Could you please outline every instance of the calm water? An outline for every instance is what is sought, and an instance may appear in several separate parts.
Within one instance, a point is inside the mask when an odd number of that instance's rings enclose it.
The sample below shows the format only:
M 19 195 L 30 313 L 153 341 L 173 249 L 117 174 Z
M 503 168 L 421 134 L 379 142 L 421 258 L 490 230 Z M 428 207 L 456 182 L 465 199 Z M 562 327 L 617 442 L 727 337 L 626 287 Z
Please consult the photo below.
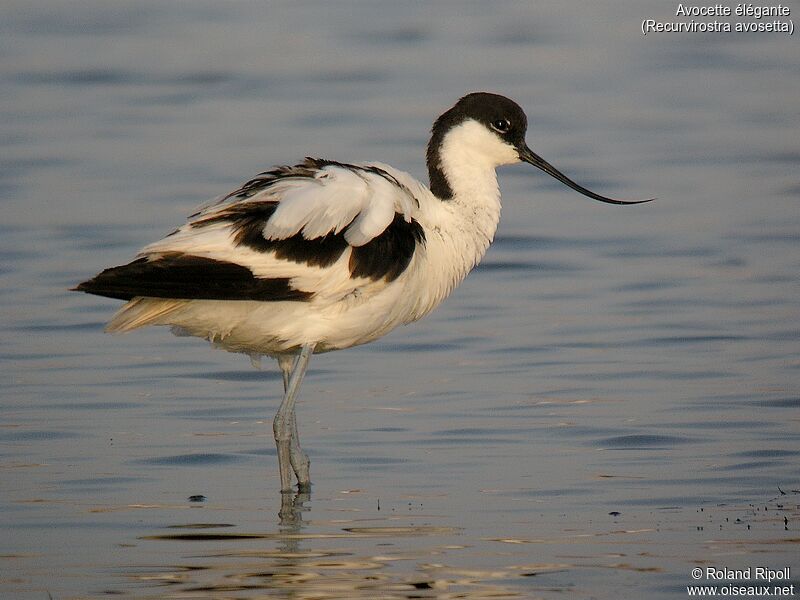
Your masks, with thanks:
M 56 599 L 114 596 L 145 598 L 685 598 L 692 567 L 791 567 L 795 584 L 800 570 L 800 301 L 800 69 L 797 34 L 640 34 L 643 18 L 674 20 L 674 7 L 658 2 L 603 2 L 572 9 L 555 2 L 336 2 L 39 2 L 7 0 L 0 5 L 0 202 L 0 354 L 0 597 Z M 435 314 L 368 347 L 316 357 L 298 407 L 302 438 L 312 458 L 313 493 L 282 521 L 270 422 L 280 400 L 281 382 L 272 363 L 256 371 L 246 359 L 155 329 L 115 338 L 101 332 L 118 303 L 65 291 L 102 268 L 129 260 L 139 247 L 169 231 L 197 206 L 273 164 L 318 154 L 344 160 L 379 159 L 424 177 L 423 150 L 431 120 L 464 92 L 489 89 L 514 97 L 529 112 L 529 145 L 583 184 L 602 193 L 629 198 L 659 196 L 653 205 L 616 207 L 593 203 L 522 165 L 501 170 L 505 212 L 495 244 L 480 267 Z

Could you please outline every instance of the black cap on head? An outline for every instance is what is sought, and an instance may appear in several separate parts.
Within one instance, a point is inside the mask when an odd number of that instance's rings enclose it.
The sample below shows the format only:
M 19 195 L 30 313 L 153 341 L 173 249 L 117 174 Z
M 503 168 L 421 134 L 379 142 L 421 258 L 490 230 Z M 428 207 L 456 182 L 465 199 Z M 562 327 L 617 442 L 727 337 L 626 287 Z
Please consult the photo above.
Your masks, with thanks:
M 474 92 L 461 97 L 456 104 L 440 116 L 433 124 L 432 133 L 427 150 L 427 158 L 431 190 L 438 198 L 447 199 L 452 197 L 452 190 L 441 168 L 440 147 L 447 132 L 467 120 L 474 120 L 494 131 L 503 139 L 516 148 L 524 148 L 527 125 L 527 118 L 521 107 L 514 101 L 504 96 L 486 92 Z
M 504 96 L 486 92 L 474 92 L 464 96 L 451 108 L 439 117 L 435 122 L 432 128 L 432 135 L 428 150 L 429 157 L 433 147 L 438 146 L 447 131 L 469 119 L 477 121 L 496 132 L 504 139 L 517 146 L 521 142 L 524 146 L 524 138 L 527 128 L 527 118 L 521 107 L 514 101 Z

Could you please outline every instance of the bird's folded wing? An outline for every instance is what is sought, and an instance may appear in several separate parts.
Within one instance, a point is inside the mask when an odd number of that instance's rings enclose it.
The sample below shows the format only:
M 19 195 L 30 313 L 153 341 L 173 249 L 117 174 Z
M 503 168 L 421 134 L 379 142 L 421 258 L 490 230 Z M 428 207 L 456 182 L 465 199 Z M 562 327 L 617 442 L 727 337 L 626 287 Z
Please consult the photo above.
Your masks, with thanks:
M 281 167 L 261 174 L 232 193 L 217 200 L 209 207 L 192 216 L 190 223 L 196 226 L 207 222 L 245 213 L 252 203 L 275 204 L 274 211 L 264 224 L 263 237 L 269 240 L 281 240 L 300 234 L 309 241 L 330 234 L 344 233 L 347 243 L 352 246 L 361 246 L 378 236 L 391 224 L 396 213 L 409 223 L 418 204 L 412 193 L 389 172 L 389 168 L 379 164 L 357 165 L 307 158 L 305 162 L 297 165 Z
M 187 223 L 167 237 L 144 248 L 133 263 L 107 270 L 77 288 L 91 293 L 124 299 L 139 297 L 280 301 L 337 300 L 364 286 L 380 288 L 396 278 L 409 266 L 417 246 L 425 244 L 423 228 L 411 217 L 417 202 L 412 193 L 383 168 L 373 165 L 349 165 L 308 158 L 303 164 L 268 171 L 207 208 L 191 216 Z

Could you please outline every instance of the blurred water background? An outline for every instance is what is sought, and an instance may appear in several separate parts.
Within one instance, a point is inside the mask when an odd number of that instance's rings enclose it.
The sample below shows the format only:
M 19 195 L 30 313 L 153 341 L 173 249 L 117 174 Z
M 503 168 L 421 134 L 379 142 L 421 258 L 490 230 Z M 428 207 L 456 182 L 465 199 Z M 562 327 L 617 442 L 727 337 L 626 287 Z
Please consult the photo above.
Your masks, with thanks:
M 800 419 L 800 288 L 800 66 L 797 34 L 640 33 L 642 19 L 677 20 L 671 3 L 615 1 L 566 5 L 556 1 L 440 2 L 73 1 L 5 0 L 0 6 L 0 526 L 0 597 L 29 599 L 102 597 L 171 598 L 683 598 L 694 567 L 791 567 L 800 573 Z M 473 89 L 507 94 L 527 109 L 530 147 L 588 188 L 620 198 L 659 197 L 652 205 L 617 207 L 594 203 L 525 165 L 501 169 L 504 217 L 486 260 L 436 313 L 367 347 L 314 358 L 298 408 L 303 441 L 312 458 L 313 493 L 283 522 L 270 423 L 280 399 L 280 377 L 271 363 L 256 371 L 247 360 L 158 328 L 114 338 L 101 330 L 119 303 L 66 291 L 102 268 L 127 262 L 141 246 L 171 231 L 198 205 L 273 165 L 311 156 L 387 162 L 425 179 L 424 148 L 432 119 Z

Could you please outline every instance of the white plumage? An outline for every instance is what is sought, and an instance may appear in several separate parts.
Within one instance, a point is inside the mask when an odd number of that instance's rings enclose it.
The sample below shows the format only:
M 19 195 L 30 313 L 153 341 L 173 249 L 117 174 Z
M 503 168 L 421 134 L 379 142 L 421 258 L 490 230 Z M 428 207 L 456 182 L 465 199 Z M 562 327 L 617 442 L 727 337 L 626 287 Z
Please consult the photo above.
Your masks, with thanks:
M 106 328 L 111 332 L 123 332 L 149 324 L 167 324 L 179 327 L 183 332 L 207 338 L 227 350 L 275 355 L 296 350 L 302 343 L 317 342 L 316 352 L 344 348 L 374 340 L 400 324 L 417 320 L 436 306 L 476 262 L 475 251 L 467 252 L 463 241 L 435 235 L 416 251 L 405 271 L 390 284 L 385 278 L 354 277 L 350 267 L 352 247 L 361 247 L 383 234 L 398 213 L 409 224 L 414 216 L 424 226 L 441 203 L 407 174 L 380 165 L 328 165 L 312 178 L 286 180 L 235 205 L 277 202 L 277 208 L 261 230 L 266 240 L 285 240 L 299 234 L 307 240 L 343 233 L 348 246 L 332 264 L 321 266 L 278 257 L 275 252 L 263 252 L 235 243 L 235 222 L 213 220 L 231 206 L 224 202 L 202 212 L 175 233 L 144 248 L 138 256 L 152 258 L 178 252 L 242 265 L 262 279 L 289 278 L 292 289 L 314 294 L 307 302 L 270 302 L 215 300 L 177 301 L 173 299 L 150 298 L 129 303 L 118 312 Z M 412 183 L 416 196 L 406 188 L 393 185 L 382 176 L 351 170 L 356 167 L 385 169 L 392 177 Z M 435 273 L 453 272 L 446 278 L 430 278 L 434 272 L 424 264 L 431 249 L 438 261 Z M 453 219 L 451 212 L 439 210 L 434 220 Z M 459 245 L 465 250 L 455 261 L 447 259 Z M 199 229 L 195 224 L 212 221 Z
M 377 339 L 399 325 L 418 320 L 438 305 L 481 259 L 492 240 L 499 222 L 501 203 L 495 170 L 497 166 L 525 160 L 584 194 L 606 202 L 624 204 L 581 188 L 527 148 L 524 137 L 527 125 L 525 114 L 513 101 L 490 93 L 468 94 L 436 121 L 428 148 L 429 189 L 406 173 L 380 163 L 348 164 L 316 159 L 266 172 L 191 216 L 187 223 L 163 239 L 146 246 L 132 263 L 106 270 L 75 289 L 128 301 L 107 325 L 110 332 L 125 332 L 147 325 L 169 325 L 177 333 L 205 338 L 227 350 L 276 357 L 284 375 L 285 396 L 273 425 L 280 463 L 282 491 L 290 490 L 292 469 L 302 490 L 309 487 L 308 460 L 300 447 L 293 406 L 310 354 L 350 347 Z

